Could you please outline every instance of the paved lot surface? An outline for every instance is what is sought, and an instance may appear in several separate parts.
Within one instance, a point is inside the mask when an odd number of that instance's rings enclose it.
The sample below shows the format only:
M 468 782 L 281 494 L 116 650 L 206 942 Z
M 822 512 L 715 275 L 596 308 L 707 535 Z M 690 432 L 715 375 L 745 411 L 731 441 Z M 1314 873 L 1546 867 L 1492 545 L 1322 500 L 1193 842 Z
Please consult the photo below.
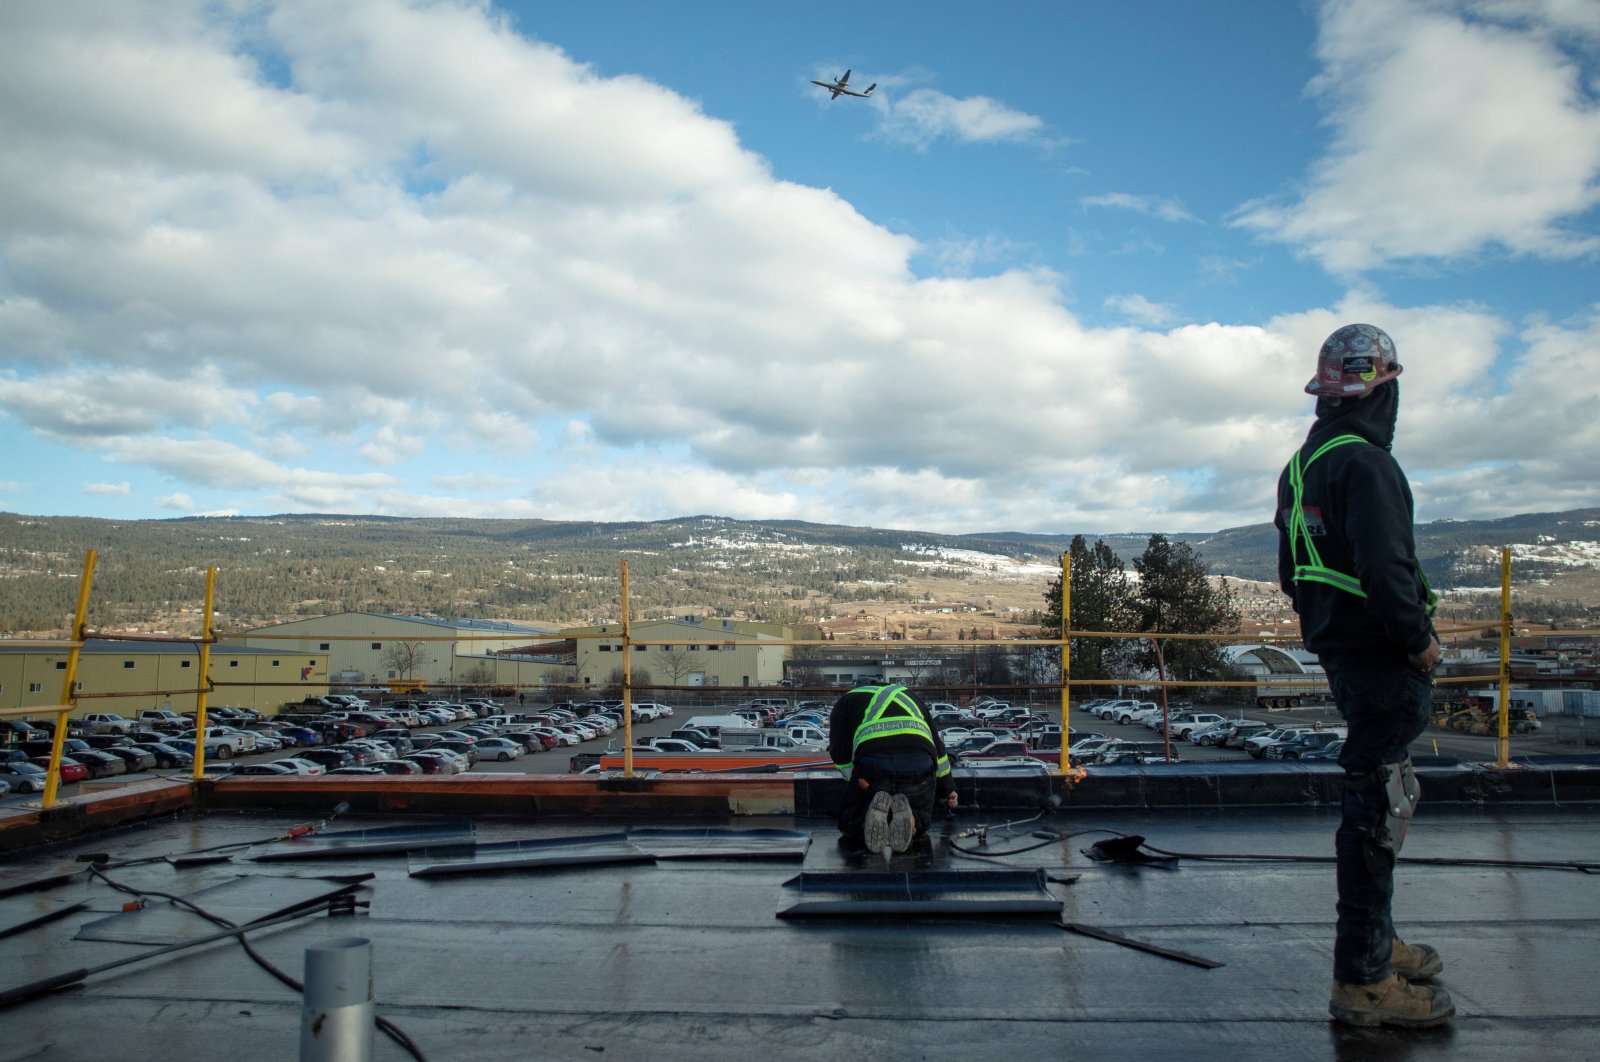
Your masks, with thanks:
M 1465 734 L 1431 726 L 1413 746 L 1413 754 L 1455 757 L 1468 762 L 1495 762 L 1498 754 L 1496 737 Z M 484 772 L 536 774 L 567 774 L 571 755 L 580 752 L 601 752 L 610 743 L 621 749 L 623 736 L 620 730 L 616 734 L 570 748 L 529 755 L 508 763 L 482 762 L 473 769 Z M 1246 712 L 1246 717 L 1283 725 L 1337 725 L 1340 719 L 1331 705 L 1264 712 Z M 1069 723 L 1077 733 L 1099 732 L 1108 736 L 1143 741 L 1161 740 L 1162 735 L 1137 724 L 1124 725 L 1103 721 L 1075 710 Z M 1181 763 L 1256 762 L 1239 750 L 1197 746 L 1186 740 L 1172 741 Z M 1553 728 L 1537 734 L 1511 736 L 1511 755 L 1588 752 L 1558 741 Z M 691 714 L 712 714 L 708 709 L 678 710 L 673 718 L 635 725 L 635 739 L 667 735 Z M 236 763 L 266 762 L 292 754 L 292 750 L 238 757 Z M 36 794 L 0 795 L 0 805 L 38 800 Z M 423 733 L 453 729 L 437 726 L 418 729 Z M 159 771 L 149 773 L 158 776 L 181 775 L 185 772 Z M 1041 712 L 1054 720 L 1059 712 L 1046 708 Z M 69 797 L 76 787 L 68 784 L 60 792 Z

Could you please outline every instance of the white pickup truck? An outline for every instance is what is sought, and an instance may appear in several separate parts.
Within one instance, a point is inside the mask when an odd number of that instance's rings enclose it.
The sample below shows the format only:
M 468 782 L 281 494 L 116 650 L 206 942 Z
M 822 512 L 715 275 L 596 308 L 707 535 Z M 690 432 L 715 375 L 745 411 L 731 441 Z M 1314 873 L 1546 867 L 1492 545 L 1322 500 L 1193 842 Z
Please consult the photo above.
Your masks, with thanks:
M 87 713 L 83 718 L 83 722 L 96 734 L 125 735 L 135 728 L 136 722 L 117 713 Z
M 256 745 L 255 735 L 228 727 L 208 727 L 205 732 L 204 748 L 208 755 L 214 755 L 219 759 L 228 759 L 232 756 L 255 751 Z

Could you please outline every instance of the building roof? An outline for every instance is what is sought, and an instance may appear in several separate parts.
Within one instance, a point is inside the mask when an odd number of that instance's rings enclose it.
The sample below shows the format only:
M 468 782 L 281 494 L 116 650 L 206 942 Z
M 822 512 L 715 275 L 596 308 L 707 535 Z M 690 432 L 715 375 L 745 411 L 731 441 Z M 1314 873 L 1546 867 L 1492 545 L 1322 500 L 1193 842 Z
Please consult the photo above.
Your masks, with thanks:
M 826 816 L 670 821 L 641 810 L 624 819 L 443 820 L 437 815 L 345 815 L 317 837 L 321 859 L 260 862 L 306 814 L 215 814 L 153 823 L 7 858 L 0 887 L 68 875 L 53 885 L 0 900 L 0 930 L 49 914 L 52 919 L 0 939 L 0 988 L 101 964 L 198 936 L 214 927 L 156 897 L 139 911 L 74 858 L 90 851 L 109 855 L 106 877 L 151 894 L 178 893 L 242 921 L 357 877 L 355 917 L 304 917 L 251 935 L 267 959 L 299 978 L 307 948 L 348 940 L 370 941 L 375 1009 L 432 1059 L 619 1058 L 746 1060 L 1012 1057 L 1141 1060 L 1176 1051 L 1202 1062 L 1529 1057 L 1590 1058 L 1597 1001 L 1591 957 L 1600 928 L 1594 877 L 1572 868 L 1599 855 L 1596 807 L 1579 803 L 1453 809 L 1424 803 L 1406 841 L 1395 905 L 1401 933 L 1439 948 L 1459 1014 L 1451 1027 L 1426 1033 L 1344 1030 L 1327 1017 L 1334 914 L 1330 855 L 1337 810 L 1324 806 L 1233 812 L 1068 807 L 1043 814 L 965 808 L 934 843 L 893 860 L 841 850 Z M 299 997 L 256 967 L 239 946 L 219 941 L 85 977 L 80 990 L 37 998 L 5 1011 L 10 1052 L 101 1058 L 112 1043 L 126 1057 L 215 1058 L 219 1043 L 239 1062 L 292 1058 L 302 1021 Z M 1095 862 L 1084 853 L 1099 839 L 1137 834 L 1152 848 L 1182 853 L 1176 863 L 1137 866 Z M 190 862 L 165 858 L 220 844 L 237 845 Z M 381 1034 L 372 1058 L 408 1057 Z M 454 856 L 424 849 L 455 841 Z
M 374 618 L 413 623 L 446 629 L 484 633 L 494 633 L 517 637 L 546 635 L 553 632 L 551 628 L 503 621 L 478 619 L 463 617 L 451 619 L 428 615 L 347 611 L 318 617 L 307 617 L 268 624 L 253 629 L 257 632 L 292 625 L 302 625 L 345 616 L 368 616 Z
M 200 642 L 99 639 L 91 638 L 83 643 L 81 653 L 101 655 L 176 655 L 191 656 L 198 655 Z M 301 656 L 307 651 L 299 649 L 250 647 L 229 643 L 220 643 L 212 647 L 212 656 L 228 655 L 233 656 L 252 655 L 281 656 L 291 652 Z M 64 656 L 71 646 L 64 642 L 57 646 L 23 645 L 10 645 L 0 639 L 0 653 L 57 653 Z
M 1299 649 L 1287 649 L 1276 645 L 1258 644 L 1254 645 L 1230 645 L 1222 647 L 1223 654 L 1234 663 L 1259 666 L 1273 674 L 1302 674 L 1308 671 L 1321 671 L 1316 655 Z

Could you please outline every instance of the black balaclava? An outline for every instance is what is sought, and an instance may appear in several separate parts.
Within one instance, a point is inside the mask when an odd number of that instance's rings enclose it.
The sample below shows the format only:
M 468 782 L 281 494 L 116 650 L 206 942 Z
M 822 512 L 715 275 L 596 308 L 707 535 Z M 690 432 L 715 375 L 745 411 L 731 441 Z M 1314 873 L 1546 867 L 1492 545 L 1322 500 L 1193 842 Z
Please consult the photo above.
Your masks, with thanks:
M 1336 435 L 1353 433 L 1386 450 L 1391 449 L 1397 424 L 1399 396 L 1398 378 L 1391 378 L 1360 399 L 1319 397 L 1316 404 L 1316 419 L 1307 437 L 1321 441 Z

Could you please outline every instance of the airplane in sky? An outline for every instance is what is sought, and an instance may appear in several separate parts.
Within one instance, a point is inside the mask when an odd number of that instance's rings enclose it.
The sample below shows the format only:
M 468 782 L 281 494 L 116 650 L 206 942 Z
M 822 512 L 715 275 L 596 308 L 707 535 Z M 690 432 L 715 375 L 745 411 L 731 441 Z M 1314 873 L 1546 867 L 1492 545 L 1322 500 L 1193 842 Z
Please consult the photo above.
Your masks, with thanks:
M 830 99 L 835 99 L 842 94 L 863 98 L 869 97 L 876 87 L 876 83 L 871 84 L 865 91 L 857 91 L 847 86 L 852 71 L 847 69 L 845 73 L 835 81 L 829 82 L 814 80 L 810 83 L 828 89 L 831 93 Z

